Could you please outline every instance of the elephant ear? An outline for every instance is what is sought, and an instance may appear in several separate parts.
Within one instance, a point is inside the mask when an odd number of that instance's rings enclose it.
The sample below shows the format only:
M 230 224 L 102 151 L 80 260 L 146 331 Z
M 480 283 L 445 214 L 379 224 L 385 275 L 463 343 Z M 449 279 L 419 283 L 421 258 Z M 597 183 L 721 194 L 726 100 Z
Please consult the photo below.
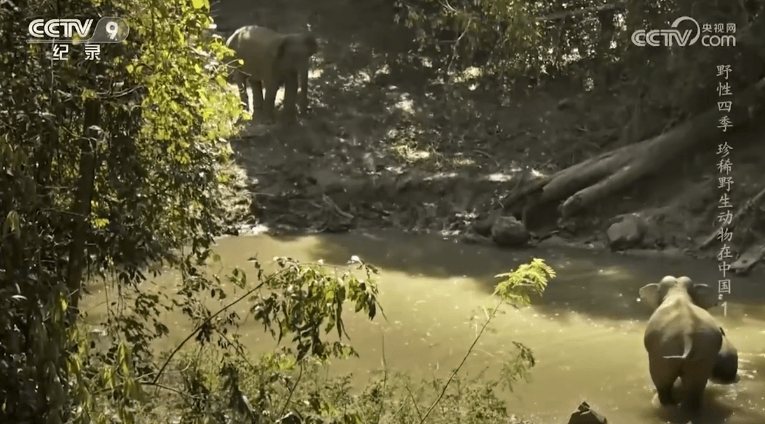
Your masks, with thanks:
M 311 34 L 298 34 L 296 35 L 290 35 L 283 37 L 278 46 L 276 53 L 276 58 L 283 58 L 286 54 L 297 55 L 306 58 L 310 57 L 318 51 L 318 45 L 315 37 Z
M 656 283 L 651 283 L 641 288 L 639 291 L 640 298 L 652 309 L 657 309 L 660 303 L 659 294 L 659 290 L 660 286 Z
M 704 309 L 708 309 L 714 307 L 718 305 L 718 298 L 712 290 L 710 286 L 706 284 L 700 283 L 694 283 L 690 294 L 695 304 Z

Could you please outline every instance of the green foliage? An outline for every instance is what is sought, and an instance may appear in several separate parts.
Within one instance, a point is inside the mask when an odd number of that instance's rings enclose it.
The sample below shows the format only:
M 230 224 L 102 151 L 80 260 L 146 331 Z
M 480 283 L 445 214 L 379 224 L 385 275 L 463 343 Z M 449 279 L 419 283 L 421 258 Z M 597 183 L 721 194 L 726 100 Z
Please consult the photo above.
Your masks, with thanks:
M 153 396 L 125 396 L 124 409 L 135 412 L 137 422 L 168 422 L 177 418 L 186 423 L 272 421 L 293 413 L 307 423 L 423 422 L 427 419 L 437 422 L 502 422 L 507 419 L 507 412 L 496 391 L 497 382 L 512 383 L 527 376 L 534 360 L 530 350 L 517 342 L 519 356 L 509 359 L 498 381 L 464 382 L 458 375 L 461 363 L 446 380 L 436 380 L 413 389 L 411 378 L 396 374 L 390 377 L 386 368 L 382 378 L 373 379 L 360 395 L 353 395 L 349 377 L 325 378 L 324 373 L 330 357 L 346 358 L 353 347 L 328 340 L 322 335 L 336 334 L 340 341 L 343 337 L 343 303 L 348 302 L 372 320 L 377 312 L 377 287 L 372 278 L 378 271 L 354 257 L 346 268 L 327 267 L 320 264 L 299 264 L 288 258 L 275 258 L 278 269 L 267 275 L 258 261 L 254 261 L 255 280 L 236 268 L 228 278 L 236 287 L 245 291 L 216 312 L 201 314 L 194 330 L 165 361 L 173 372 L 166 374 L 164 365 L 151 384 L 157 388 Z M 555 275 L 542 260 L 535 260 L 508 274 L 501 284 L 501 304 L 523 298 L 517 292 L 541 292 L 547 280 Z M 242 345 L 238 334 L 228 330 L 241 324 L 241 319 L 231 312 L 230 318 L 218 320 L 240 302 L 249 302 L 252 315 L 281 346 L 272 352 L 250 352 Z M 483 328 L 463 359 L 463 364 L 483 333 Z M 215 298 L 228 299 L 221 289 L 216 289 Z M 484 330 L 496 313 L 497 306 L 487 317 Z M 429 409 L 423 406 L 424 402 L 432 403 Z
M 212 239 L 220 229 L 219 168 L 228 157 L 228 146 L 220 140 L 236 131 L 232 123 L 241 113 L 238 98 L 217 82 L 226 69 L 208 65 L 210 54 L 221 57 L 229 52 L 219 41 L 203 37 L 208 21 L 209 4 L 196 9 L 182 0 L 150 3 L 75 0 L 61 4 L 39 1 L 18 1 L 0 8 L 0 127 L 0 213 L 3 231 L 0 241 L 0 338 L 17 341 L 0 346 L 0 378 L 6 383 L 0 391 L 0 422 L 44 421 L 49 422 L 108 420 L 90 409 L 100 399 L 115 405 L 108 417 L 130 422 L 137 393 L 132 373 L 152 370 L 151 340 L 168 332 L 159 319 L 159 297 L 138 293 L 128 315 L 115 314 L 109 317 L 113 349 L 91 360 L 83 356 L 72 326 L 86 273 L 103 278 L 115 276 L 119 295 L 136 289 L 145 278 L 141 270 L 152 261 L 165 259 L 169 249 L 190 245 L 191 251 L 174 263 L 194 276 L 193 264 L 202 261 Z M 26 44 L 28 17 L 115 15 L 124 17 L 132 28 L 127 42 L 102 46 L 100 61 L 86 61 L 81 45 L 71 45 L 69 61 L 52 62 L 46 56 L 50 46 Z
M 375 317 L 378 305 L 376 300 L 377 292 L 376 286 L 370 283 L 371 276 L 378 272 L 373 266 L 363 263 L 357 257 L 351 260 L 366 275 L 366 280 L 359 280 L 353 273 L 346 271 L 339 276 L 329 274 L 325 267 L 318 265 L 302 265 L 289 258 L 275 258 L 282 271 L 267 279 L 265 288 L 269 295 L 259 294 L 251 299 L 253 304 L 250 311 L 279 342 L 287 335 L 292 335 L 297 350 L 296 357 L 299 362 L 309 355 L 320 360 L 327 360 L 330 356 L 343 357 L 356 354 L 352 347 L 336 342 L 329 344 L 321 340 L 321 333 L 336 331 L 339 341 L 346 335 L 342 315 L 344 302 L 348 301 L 355 305 L 355 313 L 362 311 L 371 319 Z
M 343 358 L 356 354 L 352 347 L 340 342 L 345 333 L 342 317 L 343 303 L 348 300 L 355 303 L 357 312 L 364 310 L 370 319 L 375 318 L 377 307 L 377 287 L 370 277 L 378 271 L 355 257 L 350 261 L 367 276 L 361 281 L 349 270 L 332 276 L 320 265 L 303 265 L 287 258 L 274 258 L 281 270 L 266 277 L 259 262 L 253 258 L 259 284 L 252 288 L 248 287 L 247 274 L 235 267 L 228 280 L 240 288 L 249 289 L 246 293 L 213 314 L 201 303 L 187 303 L 175 302 L 192 318 L 196 328 L 167 358 L 154 379 L 155 384 L 175 354 L 193 337 L 203 344 L 209 342 L 216 333 L 221 339 L 217 344 L 241 352 L 244 347 L 236 340 L 232 341 L 227 338 L 228 327 L 238 326 L 239 315 L 229 309 L 247 298 L 251 303 L 250 312 L 279 343 L 285 335 L 294 334 L 291 345 L 284 346 L 284 354 L 294 355 L 297 363 L 310 357 L 324 362 L 331 357 Z M 189 289 L 188 285 L 178 294 L 188 299 L 191 295 L 207 290 L 210 285 Z M 331 343 L 322 339 L 322 331 L 327 334 L 335 329 L 339 340 Z M 219 284 L 211 293 L 222 300 L 228 297 Z M 196 281 L 206 281 L 201 277 Z M 298 353 L 293 352 L 293 344 Z
M 763 30 L 765 2 L 758 0 L 750 2 L 718 2 L 704 3 L 703 7 L 691 0 L 678 0 L 671 2 L 648 2 L 634 0 L 626 2 L 625 25 L 627 31 L 621 31 L 618 35 L 620 61 L 632 70 L 643 94 L 642 107 L 662 111 L 668 121 L 675 120 L 697 113 L 714 105 L 718 98 L 716 90 L 718 65 L 730 65 L 733 71 L 728 81 L 735 92 L 755 82 L 765 76 L 765 39 L 754 34 Z M 736 27 L 736 47 L 708 47 L 701 45 L 701 40 L 692 46 L 666 48 L 636 48 L 630 44 L 629 38 L 635 29 L 667 28 L 677 18 L 684 15 L 693 17 L 699 24 L 734 23 Z
M 468 381 L 458 376 L 451 379 L 451 386 L 442 380 L 416 381 L 408 374 L 386 371 L 371 379 L 359 394 L 354 394 L 349 375 L 330 378 L 325 377 L 326 369 L 317 360 L 309 359 L 299 365 L 284 353 L 266 354 L 255 360 L 233 359 L 229 362 L 211 349 L 197 353 L 185 355 L 179 366 L 183 375 L 185 393 L 191 398 L 202 402 L 203 407 L 189 408 L 189 400 L 177 404 L 177 409 L 184 411 L 183 422 L 202 422 L 203 417 L 218 416 L 235 413 L 235 418 L 242 421 L 256 419 L 273 419 L 284 416 L 287 409 L 302 418 L 302 423 L 413 423 L 426 421 L 424 404 L 436 398 L 439 406 L 426 418 L 430 423 L 508 423 L 508 412 L 497 387 L 498 382 L 487 379 L 483 373 Z M 449 388 L 442 394 L 443 387 Z
M 526 306 L 530 304 L 530 294 L 534 293 L 541 294 L 544 290 L 548 281 L 556 275 L 554 270 L 545 263 L 542 259 L 534 258 L 530 263 L 520 265 L 515 271 L 498 275 L 495 277 L 504 279 L 495 287 L 495 295 L 515 306 Z
M 733 87 L 745 87 L 765 76 L 765 39 L 754 35 L 762 32 L 764 1 L 758 0 L 747 2 L 709 2 L 702 6 L 691 0 L 657 1 L 632 0 L 605 4 L 601 1 L 577 0 L 568 2 L 512 0 L 458 0 L 446 2 L 435 0 L 397 0 L 397 21 L 415 29 L 422 53 L 432 57 L 440 71 L 450 76 L 453 84 L 460 72 L 471 66 L 481 67 L 484 74 L 508 77 L 504 82 L 540 82 L 553 78 L 564 78 L 589 89 L 610 90 L 614 88 L 629 90 L 625 97 L 635 100 L 631 107 L 656 110 L 666 125 L 715 105 L 716 66 L 726 64 L 737 70 L 729 81 Z M 736 24 L 737 47 L 704 47 L 699 41 L 694 46 L 663 48 L 634 46 L 630 38 L 635 30 L 667 28 L 680 16 L 691 16 L 702 24 Z
M 546 287 L 549 280 L 556 276 L 555 271 L 541 259 L 535 257 L 530 263 L 522 264 L 514 271 L 497 275 L 496 278 L 503 278 L 501 282 L 497 284 L 494 294 L 500 297 L 503 303 L 507 302 L 516 307 L 526 306 L 531 303 L 530 296 L 534 294 L 541 295 Z M 520 343 L 512 341 L 519 353 L 514 357 L 509 359 L 504 365 L 500 377 L 501 382 L 512 391 L 515 383 L 521 379 L 528 379 L 528 370 L 536 364 L 531 349 Z M 491 313 L 492 318 L 497 310 Z
M 461 1 L 446 3 L 435 0 L 425 0 L 417 1 L 397 0 L 395 4 L 400 11 L 396 19 L 409 27 L 416 27 L 419 42 L 424 51 L 432 54 L 447 71 L 458 71 L 475 64 L 487 66 L 486 71 L 497 70 L 502 72 L 521 73 L 526 71 L 531 67 L 541 65 L 535 58 L 533 53 L 540 41 L 537 26 L 533 19 L 533 5 L 523 1 L 500 0 Z
M 228 279 L 237 287 L 248 291 L 214 313 L 205 312 L 195 317 L 196 328 L 168 357 L 152 381 L 159 388 L 177 381 L 165 376 L 166 367 L 177 355 L 181 359 L 172 364 L 172 369 L 181 369 L 183 389 L 173 390 L 177 394 L 184 393 L 176 407 L 184 422 L 203 422 L 210 417 L 222 417 L 227 414 L 237 414 L 244 420 L 254 415 L 283 415 L 293 391 L 297 390 L 303 371 L 315 370 L 319 363 L 326 363 L 330 357 L 343 358 L 356 353 L 352 347 L 340 342 L 344 335 L 342 311 L 345 301 L 354 304 L 356 312 L 364 311 L 370 319 L 374 318 L 379 307 L 376 300 L 377 288 L 372 278 L 378 270 L 353 257 L 350 268 L 329 270 L 320 264 L 303 265 L 286 258 L 274 258 L 279 268 L 276 272 L 266 275 L 258 261 L 254 261 L 256 280 L 252 287 L 245 272 L 235 268 Z M 284 336 L 293 335 L 292 339 L 276 351 L 260 355 L 253 361 L 236 333 L 229 333 L 229 328 L 239 326 L 241 319 L 230 310 L 243 300 L 249 302 L 252 315 L 278 342 L 285 342 Z M 180 350 L 193 339 L 198 345 L 198 353 L 192 354 L 190 349 Z M 338 341 L 327 341 L 322 334 L 337 333 Z M 214 294 L 220 299 L 228 298 L 219 287 Z M 363 275 L 364 279 L 357 278 L 356 273 Z M 157 403 L 151 410 L 156 411 Z
M 249 292 L 212 313 L 208 301 L 228 299 L 225 283 L 204 273 L 209 261 L 218 259 L 209 248 L 221 229 L 221 192 L 230 181 L 220 172 L 231 154 L 225 140 L 237 131 L 234 123 L 242 114 L 238 96 L 225 85 L 227 68 L 216 62 L 232 54 L 218 39 L 207 36 L 209 1 L 132 2 L 124 0 L 94 1 L 76 0 L 58 4 L 40 1 L 14 2 L 17 8 L 0 8 L 0 127 L 0 229 L 0 380 L 0 422 L 90 423 L 143 422 L 160 416 L 173 399 L 188 422 L 226 422 L 233 412 L 251 421 L 256 414 L 277 418 L 289 410 L 298 410 L 314 422 L 369 422 L 370 405 L 349 409 L 339 405 L 355 402 L 345 382 L 321 387 L 300 384 L 303 375 L 315 373 L 320 363 L 356 354 L 351 346 L 343 343 L 345 302 L 350 301 L 355 310 L 373 319 L 378 309 L 374 268 L 355 259 L 352 269 L 330 271 L 322 265 L 302 265 L 284 257 L 276 262 L 281 269 L 267 277 L 256 262 L 257 280 L 253 288 L 239 270 L 228 281 Z M 83 49 L 72 46 L 69 61 L 50 63 L 46 46 L 25 43 L 28 16 L 122 16 L 132 29 L 126 42 L 102 47 L 100 61 L 85 61 Z M 234 331 L 241 321 L 232 306 L 249 300 L 251 313 L 284 348 L 252 362 Z M 85 332 L 79 321 L 79 301 L 89 288 L 85 283 L 102 284 L 109 303 L 102 336 Z M 180 310 L 196 328 L 187 339 L 161 363 L 153 343 L 170 332 L 161 315 L 168 310 Z M 169 265 L 180 272 L 179 291 L 171 296 L 150 291 L 144 273 L 149 265 Z M 177 352 L 194 345 L 198 357 L 184 350 L 182 361 L 173 361 Z M 210 366 L 199 360 L 201 353 L 217 359 Z M 166 366 L 180 373 L 166 375 Z
M 139 422 L 135 419 L 141 411 L 141 405 L 146 399 L 141 383 L 136 376 L 132 364 L 134 360 L 129 343 L 122 341 L 114 344 L 110 351 L 112 355 L 107 362 L 103 357 L 92 354 L 90 347 L 92 341 L 88 335 L 82 334 L 76 326 L 71 333 L 70 343 L 74 343 L 75 349 L 68 357 L 66 373 L 70 380 L 74 383 L 72 413 L 69 422 L 78 424 L 111 422 L 117 416 L 121 422 L 128 424 Z

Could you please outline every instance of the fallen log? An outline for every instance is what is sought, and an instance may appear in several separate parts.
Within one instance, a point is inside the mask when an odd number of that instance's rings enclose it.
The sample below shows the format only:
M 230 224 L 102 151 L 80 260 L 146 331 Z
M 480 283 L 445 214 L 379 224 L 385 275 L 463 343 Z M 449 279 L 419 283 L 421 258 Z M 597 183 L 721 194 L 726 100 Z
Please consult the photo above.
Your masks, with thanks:
M 743 217 L 751 212 L 754 208 L 758 207 L 765 199 L 765 188 L 750 199 L 746 201 L 731 219 L 731 223 L 727 226 L 731 232 L 733 231 Z M 709 235 L 700 246 L 701 249 L 704 249 L 711 245 L 719 236 L 720 227 L 717 227 L 714 232 Z
M 730 265 L 730 270 L 731 270 L 738 275 L 745 275 L 750 272 L 753 267 L 758 263 L 759 263 L 765 254 L 765 244 L 760 243 L 751 246 L 744 251 L 734 263 Z
M 627 187 L 640 179 L 656 172 L 682 152 L 693 146 L 719 140 L 721 131 L 716 128 L 720 112 L 715 107 L 686 121 L 668 132 L 652 138 L 608 152 L 565 169 L 551 176 L 542 189 L 539 201 L 544 203 L 558 201 L 568 196 L 559 207 L 559 212 L 562 217 L 568 217 L 588 207 L 597 201 Z M 741 91 L 735 97 L 734 107 L 729 116 L 735 128 L 755 117 L 763 116 L 763 106 L 765 102 L 765 77 L 755 84 Z

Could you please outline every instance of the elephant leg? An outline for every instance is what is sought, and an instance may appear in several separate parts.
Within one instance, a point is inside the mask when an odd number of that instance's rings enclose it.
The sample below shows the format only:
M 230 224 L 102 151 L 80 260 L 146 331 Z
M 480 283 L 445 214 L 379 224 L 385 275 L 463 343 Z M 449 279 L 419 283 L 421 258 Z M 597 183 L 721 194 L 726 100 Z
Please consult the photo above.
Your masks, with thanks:
M 675 359 L 667 359 L 659 357 L 655 357 L 649 356 L 649 369 L 652 380 L 656 388 L 660 403 L 664 406 L 674 405 L 677 403 L 672 394 L 673 385 L 679 374 L 680 363 Z
M 245 110 L 249 110 L 249 101 L 247 93 L 247 82 L 248 78 L 242 72 L 236 71 L 234 75 L 234 82 L 239 92 L 241 102 L 245 109 Z
M 251 84 L 252 93 L 253 101 L 252 99 L 253 105 L 253 110 L 262 110 L 264 101 L 263 94 L 263 85 L 261 81 L 252 81 Z
M 274 120 L 275 99 L 280 83 L 277 81 L 270 81 L 265 84 L 265 97 L 264 101 L 263 110 L 264 114 L 269 121 L 273 122 Z
M 308 109 L 308 71 L 307 66 L 305 69 L 301 69 L 300 73 L 298 76 L 300 84 L 300 91 L 298 99 L 298 103 L 299 109 L 301 114 L 306 114 Z
M 292 72 L 285 80 L 285 86 L 283 106 L 284 115 L 287 120 L 293 120 L 296 115 L 296 106 L 298 83 L 297 73 Z
M 673 385 L 657 387 L 657 392 L 659 400 L 662 406 L 667 406 L 676 405 L 677 401 L 673 397 L 672 393 Z
M 702 403 L 704 391 L 715 364 L 716 356 L 711 357 L 699 360 L 684 362 L 682 368 L 682 382 L 686 396 L 685 404 L 691 411 L 697 411 L 700 407 Z
M 686 397 L 685 404 L 690 410 L 695 411 L 699 410 L 702 404 L 704 391 L 707 384 L 707 378 L 693 376 L 695 377 L 684 377 L 683 382 L 683 386 L 686 393 Z

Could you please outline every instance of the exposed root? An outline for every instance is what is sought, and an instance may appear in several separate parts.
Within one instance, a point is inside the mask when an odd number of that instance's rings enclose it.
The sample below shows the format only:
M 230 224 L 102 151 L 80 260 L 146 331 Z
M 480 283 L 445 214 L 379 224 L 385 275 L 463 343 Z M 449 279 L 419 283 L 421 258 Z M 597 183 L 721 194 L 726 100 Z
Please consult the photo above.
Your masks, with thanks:
M 536 180 L 515 188 L 504 200 L 505 208 L 521 199 L 541 192 L 538 198 L 531 198 L 531 203 L 543 203 L 563 201 L 559 208 L 559 212 L 562 218 L 568 217 L 629 186 L 644 177 L 661 171 L 662 167 L 690 148 L 698 145 L 716 143 L 721 132 L 715 127 L 719 113 L 715 107 L 688 120 L 670 131 L 650 139 L 599 155 L 563 170 L 546 179 Z M 729 115 L 733 122 L 740 125 L 760 114 L 765 103 L 765 78 L 743 91 L 736 101 L 736 109 Z

